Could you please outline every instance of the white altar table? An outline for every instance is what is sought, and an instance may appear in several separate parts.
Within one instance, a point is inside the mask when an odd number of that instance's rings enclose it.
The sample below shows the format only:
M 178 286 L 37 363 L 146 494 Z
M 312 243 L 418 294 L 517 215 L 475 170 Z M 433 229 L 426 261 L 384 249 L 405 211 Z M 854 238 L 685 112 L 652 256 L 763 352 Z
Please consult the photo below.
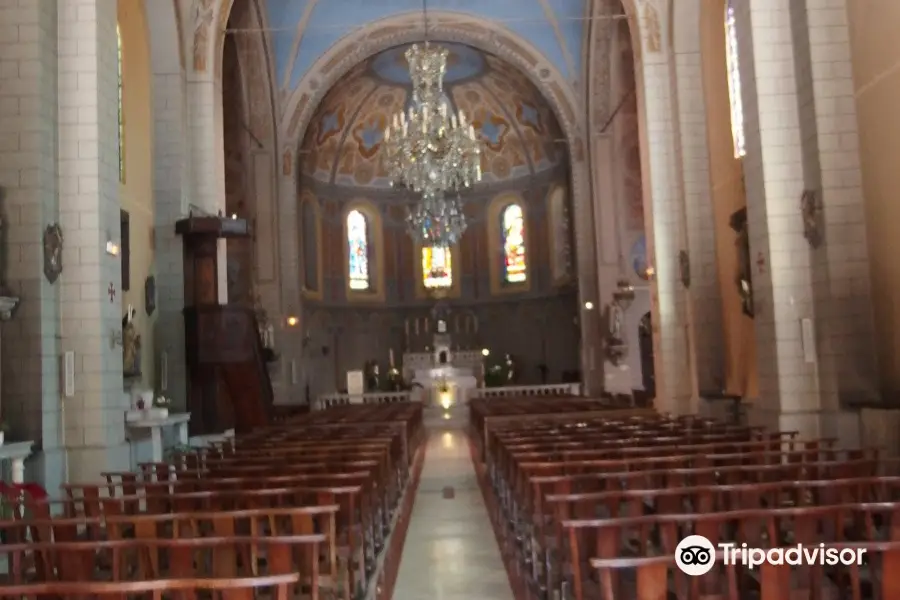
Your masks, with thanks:
M 477 387 L 477 381 L 473 374 L 471 369 L 448 366 L 436 367 L 416 370 L 413 382 L 421 385 L 424 391 L 424 401 L 426 405 L 441 405 L 448 409 L 451 405 L 463 404 L 468 400 L 471 391 Z M 443 394 L 440 388 L 446 383 L 448 390 Z
M 189 444 L 188 431 L 188 425 L 190 418 L 190 413 L 175 413 L 162 418 L 150 418 L 127 421 L 125 426 L 132 430 L 150 433 L 152 462 L 163 462 L 164 455 L 163 450 L 162 429 L 172 427 L 176 428 L 178 443 L 185 447 Z

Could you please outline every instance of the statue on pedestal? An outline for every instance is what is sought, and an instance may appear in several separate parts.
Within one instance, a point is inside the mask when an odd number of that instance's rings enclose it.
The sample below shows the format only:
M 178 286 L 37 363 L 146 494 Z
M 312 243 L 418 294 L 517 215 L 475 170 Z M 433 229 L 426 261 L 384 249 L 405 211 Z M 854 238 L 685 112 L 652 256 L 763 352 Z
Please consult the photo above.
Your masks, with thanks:
M 141 337 L 137 330 L 135 323 L 136 310 L 129 304 L 126 314 L 122 320 L 123 372 L 125 376 L 138 376 L 141 372 Z

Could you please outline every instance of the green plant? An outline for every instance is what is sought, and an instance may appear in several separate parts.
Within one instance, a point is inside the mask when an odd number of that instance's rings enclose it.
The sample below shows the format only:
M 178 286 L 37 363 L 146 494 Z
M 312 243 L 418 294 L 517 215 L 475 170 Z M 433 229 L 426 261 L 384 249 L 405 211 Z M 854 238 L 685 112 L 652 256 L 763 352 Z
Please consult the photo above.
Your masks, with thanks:
M 507 384 L 507 371 L 506 367 L 500 364 L 494 364 L 486 369 L 484 377 L 485 387 L 501 387 Z

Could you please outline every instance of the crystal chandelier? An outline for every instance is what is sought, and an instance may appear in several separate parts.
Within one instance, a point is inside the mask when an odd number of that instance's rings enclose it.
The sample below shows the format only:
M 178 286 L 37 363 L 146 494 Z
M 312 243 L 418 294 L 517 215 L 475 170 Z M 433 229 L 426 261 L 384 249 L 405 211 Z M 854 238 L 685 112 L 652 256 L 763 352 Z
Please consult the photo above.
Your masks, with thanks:
M 410 236 L 422 246 L 450 247 L 459 242 L 467 227 L 465 216 L 462 209 L 462 202 L 459 198 L 447 200 L 441 192 L 436 194 L 425 194 L 410 212 L 407 218 L 407 225 Z
M 415 44 L 405 52 L 412 83 L 412 99 L 408 111 L 395 114 L 391 123 L 385 130 L 383 143 L 385 163 L 394 186 L 406 188 L 435 200 L 443 191 L 459 191 L 481 180 L 480 156 L 481 146 L 473 126 L 468 122 L 464 113 L 454 114 L 444 97 L 443 80 L 447 64 L 448 50 L 425 42 L 422 46 Z

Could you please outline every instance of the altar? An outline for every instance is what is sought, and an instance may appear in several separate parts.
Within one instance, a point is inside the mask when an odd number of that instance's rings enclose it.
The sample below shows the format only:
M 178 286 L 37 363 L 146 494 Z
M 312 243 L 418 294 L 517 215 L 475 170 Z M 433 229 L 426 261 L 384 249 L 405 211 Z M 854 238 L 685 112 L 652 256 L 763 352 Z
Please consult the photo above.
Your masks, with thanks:
M 440 405 L 447 410 L 452 406 L 465 403 L 469 396 L 470 390 L 474 390 L 477 386 L 477 381 L 471 369 L 448 366 L 440 366 L 431 368 L 417 369 L 412 383 L 421 385 L 424 391 L 424 401 L 426 405 Z

